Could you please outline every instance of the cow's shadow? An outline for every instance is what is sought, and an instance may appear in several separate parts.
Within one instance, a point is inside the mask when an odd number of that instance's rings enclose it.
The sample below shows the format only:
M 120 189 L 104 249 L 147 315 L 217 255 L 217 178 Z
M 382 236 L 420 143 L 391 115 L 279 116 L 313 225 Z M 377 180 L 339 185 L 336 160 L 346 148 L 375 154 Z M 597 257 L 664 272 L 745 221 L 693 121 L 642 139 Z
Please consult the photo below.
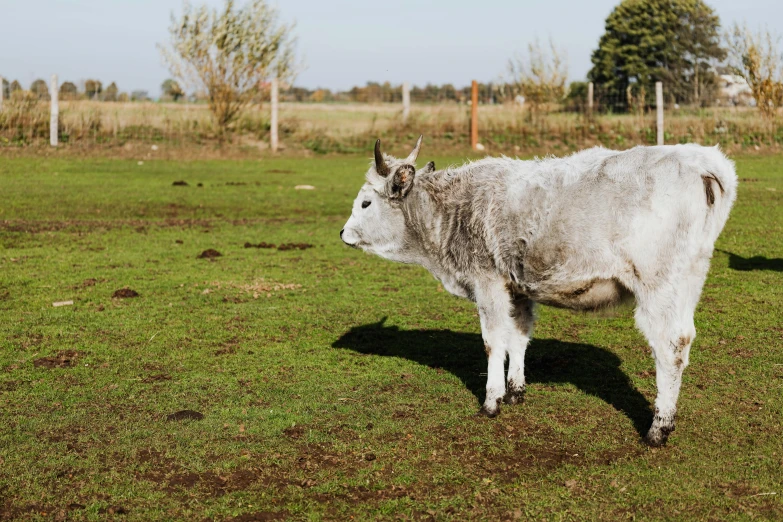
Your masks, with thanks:
M 752 271 L 763 270 L 783 272 L 783 258 L 769 258 L 762 256 L 755 256 L 746 258 L 724 250 L 717 250 L 729 256 L 729 267 L 734 270 L 741 271 Z
M 608 350 L 587 344 L 564 342 L 551 339 L 534 339 L 527 350 L 525 371 L 527 383 L 571 383 L 585 393 L 598 397 L 628 417 L 633 423 L 640 435 L 644 435 L 651 423 L 653 413 L 648 401 L 633 385 L 629 379 L 620 369 L 620 359 Z M 484 353 L 482 340 L 480 334 L 455 332 L 448 330 L 402 330 L 395 326 L 384 326 L 385 318 L 381 322 L 354 327 L 331 345 L 336 348 L 346 348 L 364 354 L 403 358 L 434 368 L 441 368 L 459 378 L 481 403 L 485 393 L 486 373 L 486 357 Z

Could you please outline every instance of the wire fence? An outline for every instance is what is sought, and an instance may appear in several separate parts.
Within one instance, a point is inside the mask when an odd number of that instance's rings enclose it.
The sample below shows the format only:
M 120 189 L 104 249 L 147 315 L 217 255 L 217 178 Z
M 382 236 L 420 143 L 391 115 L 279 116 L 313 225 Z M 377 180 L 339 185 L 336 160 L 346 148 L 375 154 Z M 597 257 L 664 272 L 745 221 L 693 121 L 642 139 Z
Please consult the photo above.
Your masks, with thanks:
M 474 149 L 491 153 L 517 154 L 567 151 L 595 145 L 624 149 L 639 144 L 652 145 L 659 142 L 656 94 L 635 88 L 621 94 L 599 85 L 585 85 L 584 91 L 572 92 L 562 102 L 536 104 L 498 88 L 478 84 L 475 94 L 471 88 L 438 91 L 402 86 L 382 90 L 371 96 L 357 93 L 353 99 L 319 100 L 311 95 L 308 101 L 297 101 L 295 89 L 281 90 L 275 120 L 268 100 L 249 107 L 235 123 L 228 138 L 216 126 L 206 103 L 110 102 L 59 99 L 59 117 L 52 119 L 53 100 L 44 100 L 30 92 L 17 92 L 0 102 L 0 147 L 25 147 L 47 144 L 55 131 L 59 147 L 80 146 L 126 150 L 153 145 L 184 148 L 223 147 L 263 152 L 278 148 L 309 153 L 348 153 L 368 151 L 376 138 L 381 138 L 392 146 L 407 144 L 423 133 L 432 147 L 440 148 L 444 153 Z M 783 143 L 783 123 L 780 118 L 765 118 L 752 106 L 681 107 L 671 101 L 663 103 L 664 123 L 661 138 L 665 144 L 684 143 L 720 144 L 728 148 L 780 148 Z

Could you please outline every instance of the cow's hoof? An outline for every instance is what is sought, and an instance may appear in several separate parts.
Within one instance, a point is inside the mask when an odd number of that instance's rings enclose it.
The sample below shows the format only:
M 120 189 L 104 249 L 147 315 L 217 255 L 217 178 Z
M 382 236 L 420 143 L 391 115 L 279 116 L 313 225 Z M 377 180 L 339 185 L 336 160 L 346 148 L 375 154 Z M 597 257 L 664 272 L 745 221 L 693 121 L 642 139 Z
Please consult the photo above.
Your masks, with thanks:
M 508 390 L 503 399 L 504 404 L 513 405 L 520 404 L 524 402 L 525 390 L 524 388 L 516 390 Z
M 658 427 L 653 426 L 648 432 L 644 439 L 645 442 L 648 446 L 656 448 L 665 446 L 667 442 L 670 433 L 675 430 L 673 426 L 669 427 L 668 426 Z

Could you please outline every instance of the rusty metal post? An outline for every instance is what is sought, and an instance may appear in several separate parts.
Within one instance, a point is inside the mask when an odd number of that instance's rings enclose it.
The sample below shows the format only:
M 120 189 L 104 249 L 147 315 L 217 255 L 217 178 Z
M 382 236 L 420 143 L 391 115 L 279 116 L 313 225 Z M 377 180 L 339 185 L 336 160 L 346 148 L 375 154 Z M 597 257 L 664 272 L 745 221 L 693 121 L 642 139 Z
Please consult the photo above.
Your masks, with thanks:
M 477 150 L 478 140 L 478 84 L 476 80 L 473 80 L 472 84 L 471 109 L 471 146 L 472 150 Z

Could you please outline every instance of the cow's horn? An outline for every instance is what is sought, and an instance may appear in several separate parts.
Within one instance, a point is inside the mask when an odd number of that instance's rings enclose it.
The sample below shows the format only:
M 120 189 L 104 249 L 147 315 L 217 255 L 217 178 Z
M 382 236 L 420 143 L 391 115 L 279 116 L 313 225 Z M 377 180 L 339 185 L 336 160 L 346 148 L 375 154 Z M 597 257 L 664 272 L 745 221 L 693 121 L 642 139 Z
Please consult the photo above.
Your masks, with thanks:
M 414 148 L 411 153 L 405 161 L 405 163 L 411 164 L 415 164 L 416 160 L 418 156 L 422 145 L 423 135 L 420 135 Z
M 385 162 L 383 155 L 381 151 L 381 142 L 379 138 L 376 142 L 374 151 L 375 159 L 376 170 L 378 174 L 382 177 L 386 177 L 389 175 L 389 171 L 388 167 Z

